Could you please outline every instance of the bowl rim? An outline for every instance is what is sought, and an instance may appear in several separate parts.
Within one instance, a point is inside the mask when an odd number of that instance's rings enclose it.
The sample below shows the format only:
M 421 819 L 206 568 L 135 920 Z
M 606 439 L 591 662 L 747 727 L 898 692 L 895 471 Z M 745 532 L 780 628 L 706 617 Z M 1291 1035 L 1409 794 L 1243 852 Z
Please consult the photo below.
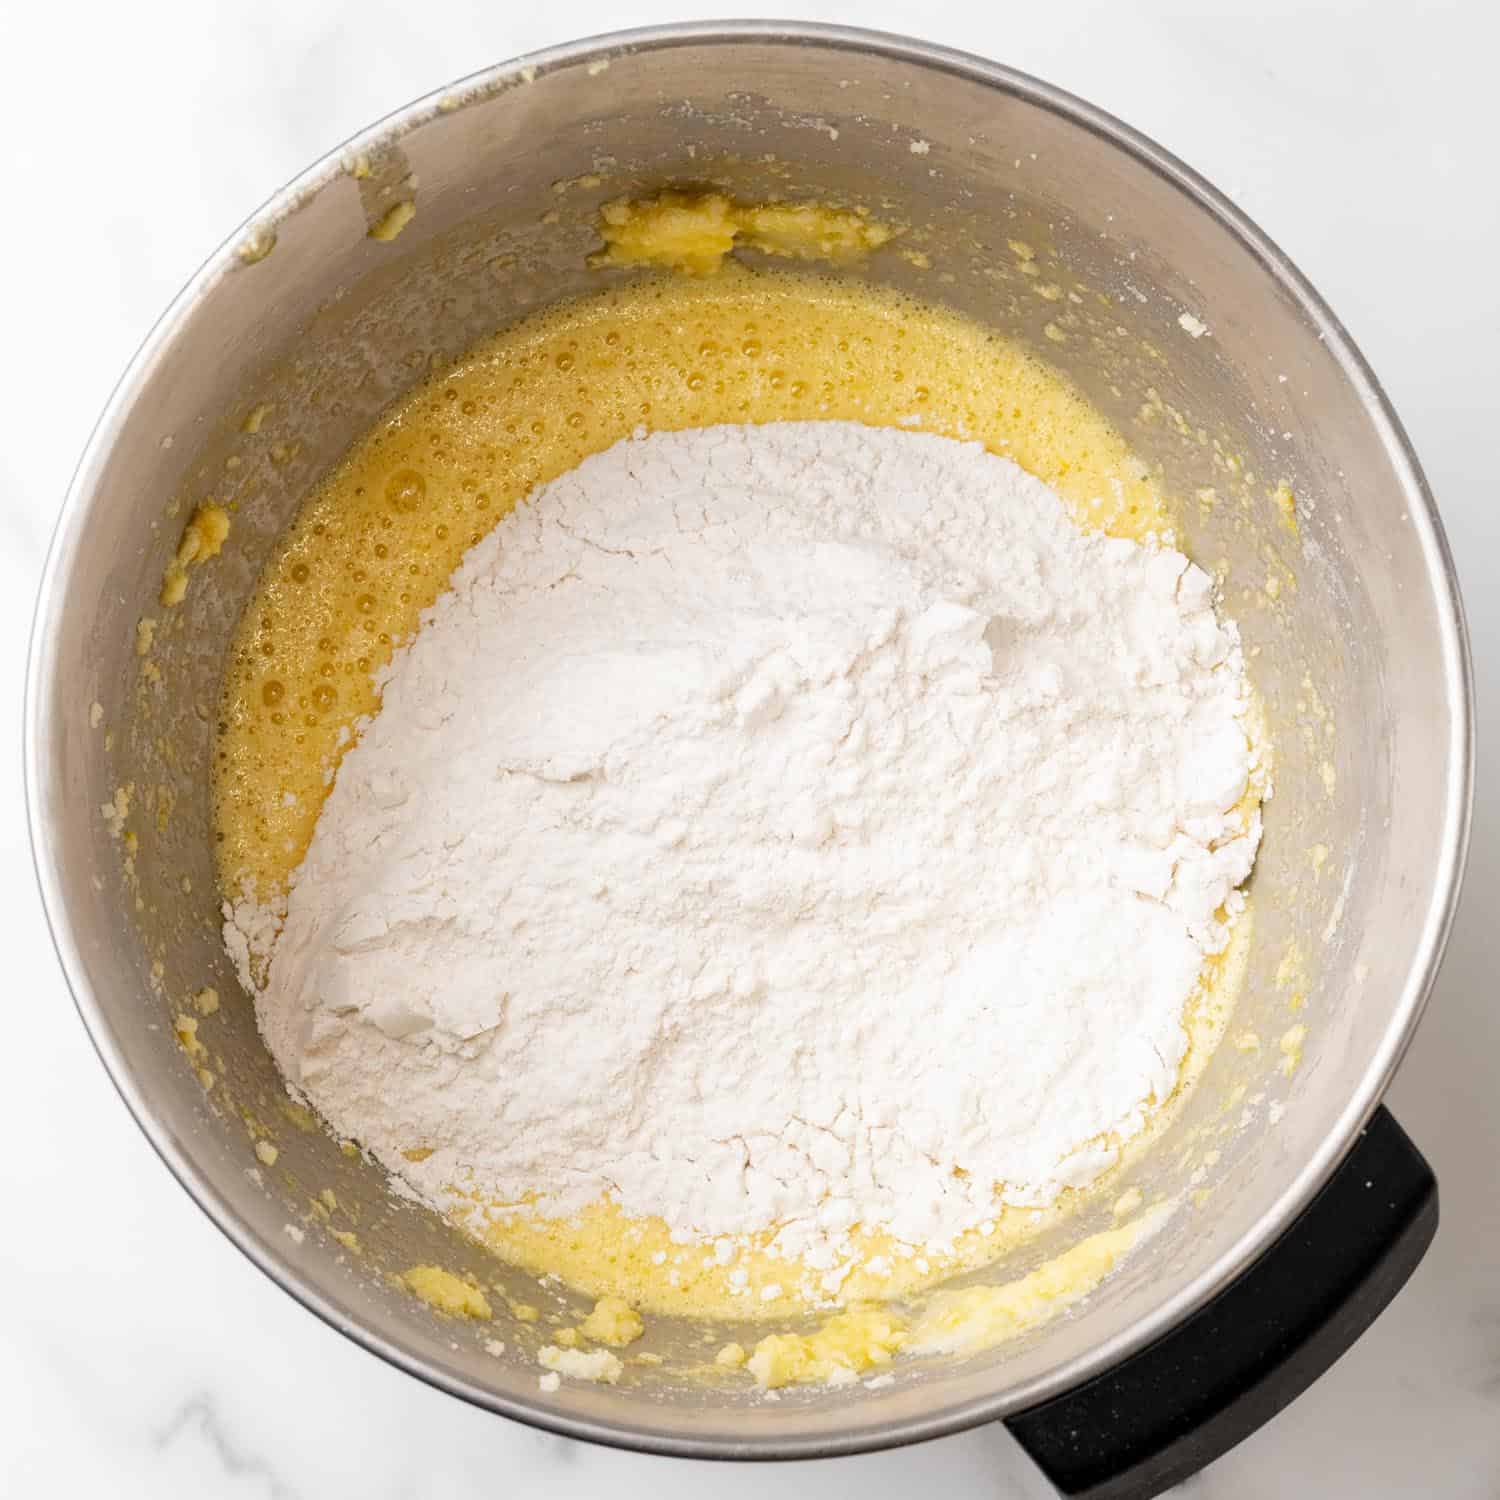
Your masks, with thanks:
M 1170 1331 L 1241 1274 L 1301 1212 L 1336 1170 L 1385 1093 L 1421 1018 L 1455 917 L 1467 856 L 1473 796 L 1475 736 L 1471 650 L 1451 549 L 1414 449 L 1373 371 L 1336 315 L 1281 249 L 1205 178 L 1153 141 L 1097 106 L 1009 66 L 938 44 L 876 30 L 801 21 L 750 20 L 676 23 L 599 34 L 520 55 L 423 95 L 333 148 L 268 199 L 218 247 L 159 318 L 122 374 L 84 448 L 62 506 L 44 566 L 29 643 L 24 714 L 24 779 L 32 857 L 54 948 L 93 1046 L 126 1106 L 162 1161 L 218 1229 L 264 1273 L 329 1326 L 402 1370 L 473 1404 L 558 1434 L 637 1451 L 694 1458 L 795 1459 L 854 1454 L 936 1438 L 1020 1412 L 1080 1385 Z M 65 795 L 46 767 L 55 728 L 51 688 L 56 666 L 56 627 L 101 470 L 145 379 L 162 360 L 193 309 L 240 260 L 240 247 L 273 227 L 338 173 L 349 153 L 387 142 L 452 107 L 569 66 L 685 46 L 732 46 L 746 43 L 844 51 L 958 76 L 1051 112 L 1095 134 L 1176 188 L 1247 250 L 1318 331 L 1368 413 L 1405 494 L 1439 612 L 1443 681 L 1451 715 L 1438 869 L 1403 988 L 1364 1077 L 1324 1140 L 1289 1181 L 1270 1210 L 1213 1264 L 1119 1334 L 1021 1385 L 912 1417 L 841 1433 L 728 1440 L 655 1432 L 621 1421 L 579 1417 L 541 1398 L 519 1399 L 478 1384 L 374 1331 L 308 1285 L 281 1249 L 251 1228 L 202 1171 L 134 1079 L 91 985 L 68 919 L 61 863 L 46 834 L 52 808 Z

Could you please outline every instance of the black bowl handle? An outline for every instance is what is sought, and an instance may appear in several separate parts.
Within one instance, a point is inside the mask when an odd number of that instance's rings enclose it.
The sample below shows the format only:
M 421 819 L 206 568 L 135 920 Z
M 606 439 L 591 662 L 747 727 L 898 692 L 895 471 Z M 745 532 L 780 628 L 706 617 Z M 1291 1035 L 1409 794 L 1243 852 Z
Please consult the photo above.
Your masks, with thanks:
M 1337 1360 L 1385 1308 L 1421 1260 L 1438 1226 L 1438 1192 L 1433 1172 L 1388 1111 L 1381 1106 L 1331 1180 L 1270 1249 L 1233 1283 L 1162 1339 L 1087 1383 L 1007 1421 L 1007 1426 L 1061 1495 L 1089 1500 L 1149 1500 L 1202 1468 L 1270 1420 Z

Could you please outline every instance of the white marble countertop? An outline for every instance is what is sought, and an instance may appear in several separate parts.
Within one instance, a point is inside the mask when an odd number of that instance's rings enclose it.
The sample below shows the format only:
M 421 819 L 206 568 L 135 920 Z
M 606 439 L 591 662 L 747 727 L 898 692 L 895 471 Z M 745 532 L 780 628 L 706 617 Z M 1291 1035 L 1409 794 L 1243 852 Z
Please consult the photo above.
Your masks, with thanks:
M 189 0 L 131 5 L 8 5 L 0 22 L 4 305 L 0 384 L 0 841 L 9 1029 L 0 1095 L 0 1494 L 276 1500 L 513 1494 L 748 1495 L 776 1482 L 805 1497 L 926 1493 L 1042 1496 L 1044 1487 L 999 1426 L 901 1452 L 775 1470 L 715 1467 L 621 1454 L 543 1435 L 462 1405 L 379 1363 L 303 1312 L 228 1245 L 156 1161 L 97 1064 L 55 964 L 34 890 L 21 803 L 17 723 L 32 595 L 53 518 L 86 433 L 139 338 L 196 265 L 248 210 L 320 152 L 400 102 L 492 61 L 573 36 L 690 14 L 681 4 L 503 6 L 479 0 L 268 0 L 228 8 Z M 1004 60 L 1090 98 L 1164 142 L 1222 186 L 1294 256 L 1351 327 L 1403 415 L 1440 501 L 1467 590 L 1481 699 L 1479 799 L 1467 896 L 1430 1011 L 1389 1102 L 1439 1173 L 1445 1218 L 1435 1247 L 1389 1312 L 1313 1391 L 1186 1489 L 1213 1500 L 1310 1495 L 1492 1497 L 1500 1494 L 1500 1033 L 1491 902 L 1499 879 L 1500 594 L 1489 578 L 1500 543 L 1497 467 L 1500 197 L 1494 190 L 1496 21 L 1484 0 L 1424 6 L 1300 0 L 999 5 L 938 0 L 919 8 L 872 0 L 855 13 L 824 0 L 788 0 L 772 11 L 920 33 Z

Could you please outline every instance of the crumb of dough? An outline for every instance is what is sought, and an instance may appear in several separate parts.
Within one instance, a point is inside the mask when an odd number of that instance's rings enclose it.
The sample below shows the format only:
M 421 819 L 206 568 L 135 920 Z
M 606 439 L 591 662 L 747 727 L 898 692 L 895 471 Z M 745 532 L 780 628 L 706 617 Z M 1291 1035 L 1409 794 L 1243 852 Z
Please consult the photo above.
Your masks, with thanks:
M 549 1371 L 538 1378 L 538 1385 L 541 1390 L 548 1393 L 556 1392 L 560 1388 L 561 1379 L 558 1373 Z
M 137 656 L 143 658 L 149 655 L 154 643 L 154 635 L 157 623 L 154 618 L 144 617 L 137 622 L 135 634 L 135 651 Z
M 206 987 L 193 996 L 193 1003 L 201 1015 L 211 1015 L 219 1010 L 220 1000 L 217 991 L 212 987 Z
M 256 231 L 238 247 L 237 253 L 242 262 L 247 265 L 255 264 L 269 256 L 278 241 L 276 235 L 268 231 Z
M 1288 1078 L 1297 1070 L 1302 1058 L 1302 1049 L 1307 1033 L 1307 1025 L 1299 1023 L 1288 1029 L 1280 1039 L 1279 1048 L 1282 1054 L 1281 1070 Z
M 1282 482 L 1273 493 L 1271 498 L 1281 517 L 1282 524 L 1289 530 L 1294 537 L 1300 536 L 1296 512 L 1296 501 L 1294 493 L 1288 483 Z
M 816 1382 L 837 1383 L 879 1365 L 888 1364 L 906 1340 L 906 1331 L 900 1320 L 886 1309 L 858 1306 L 831 1318 L 821 1328 L 809 1334 L 769 1335 L 759 1341 L 746 1364 L 762 1389 L 775 1389 L 785 1385 Z
M 274 1166 L 279 1156 L 279 1150 L 272 1142 L 265 1140 L 260 1140 L 255 1143 L 255 1153 L 258 1159 L 266 1166 Z
M 601 1349 L 585 1352 L 548 1345 L 538 1350 L 538 1361 L 550 1372 L 576 1379 L 613 1384 L 617 1382 L 623 1370 L 623 1365 L 619 1358 L 607 1350 Z
M 110 801 L 101 804 L 101 813 L 112 837 L 119 839 L 124 832 L 125 821 L 129 816 L 135 789 L 134 782 L 116 787 Z
M 392 205 L 367 231 L 368 237 L 381 242 L 390 242 L 397 238 L 416 215 L 415 204 L 409 200 L 402 200 Z
M 196 1018 L 178 1014 L 174 1022 L 174 1031 L 179 1044 L 186 1055 L 195 1061 L 207 1055 L 207 1048 L 197 1036 L 198 1022 Z
M 744 1365 L 748 1357 L 747 1352 L 742 1345 L 736 1342 L 731 1342 L 724 1345 L 715 1355 L 714 1364 L 724 1368 L 735 1369 Z
M 481 1290 L 473 1284 L 442 1268 L 432 1265 L 416 1265 L 407 1270 L 399 1279 L 409 1290 L 435 1310 L 449 1316 L 461 1316 L 477 1320 L 489 1320 L 492 1315 L 491 1306 Z
M 202 564 L 219 553 L 230 531 L 230 519 L 227 510 L 207 500 L 196 509 L 184 530 L 176 552 L 165 571 L 158 601 L 164 606 L 171 607 L 181 603 L 186 594 L 189 568 Z
M 642 1336 L 644 1329 L 643 1321 L 638 1313 L 620 1298 L 606 1296 L 597 1301 L 593 1310 L 580 1326 L 582 1334 L 596 1342 L 618 1348 L 626 1346 Z

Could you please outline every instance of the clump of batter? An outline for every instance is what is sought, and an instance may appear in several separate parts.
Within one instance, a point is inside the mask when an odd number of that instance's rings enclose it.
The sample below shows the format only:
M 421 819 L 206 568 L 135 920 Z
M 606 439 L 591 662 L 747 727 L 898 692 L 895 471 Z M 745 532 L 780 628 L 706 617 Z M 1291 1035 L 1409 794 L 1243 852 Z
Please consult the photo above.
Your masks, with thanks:
M 816 203 L 741 203 L 719 192 L 693 193 L 668 190 L 646 200 L 617 199 L 603 206 L 598 226 L 605 245 L 589 262 L 596 268 L 660 268 L 695 275 L 717 274 L 736 245 L 786 259 L 824 261 L 838 266 L 855 263 L 894 238 L 897 230 L 857 211 Z

